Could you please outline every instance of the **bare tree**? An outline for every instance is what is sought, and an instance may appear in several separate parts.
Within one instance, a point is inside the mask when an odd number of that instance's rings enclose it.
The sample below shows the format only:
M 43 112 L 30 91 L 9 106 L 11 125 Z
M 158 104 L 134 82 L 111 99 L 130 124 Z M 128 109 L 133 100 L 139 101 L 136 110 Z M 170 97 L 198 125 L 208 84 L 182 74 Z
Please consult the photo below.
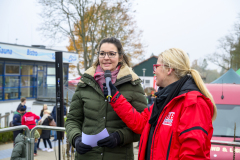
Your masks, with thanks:
M 237 69 L 237 67 L 240 67 L 240 48 L 239 50 L 240 44 L 240 21 L 236 23 L 235 23 L 233 31 L 229 33 L 230 34 L 220 39 L 219 40 L 219 45 L 217 51 L 211 55 L 207 56 L 208 60 L 226 70 L 233 68 Z M 240 19 L 240 13 L 239 15 L 239 21 Z
M 196 69 L 198 72 L 199 70 L 200 75 L 204 81 L 205 83 L 209 83 L 213 81 L 219 77 L 220 75 L 217 70 L 213 70 L 207 69 L 208 63 L 206 59 L 197 59 L 199 60 L 194 60 L 192 63 L 192 64 L 191 68 Z
M 73 51 L 79 53 L 78 74 L 81 75 L 80 68 L 87 69 L 92 66 L 93 63 L 96 58 L 96 54 L 98 45 L 102 38 L 109 37 L 113 36 L 120 39 L 123 44 L 125 50 L 128 55 L 133 58 L 138 58 L 142 55 L 144 50 L 144 46 L 141 41 L 142 31 L 138 30 L 135 23 L 132 9 L 132 3 L 128 0 L 53 0 L 39 0 L 39 2 L 43 7 L 43 11 L 41 15 L 43 19 L 43 24 L 40 28 L 44 35 L 45 36 L 53 40 L 61 40 L 67 37 L 69 38 L 69 46 L 66 48 L 70 51 Z M 76 66 L 70 66 L 72 71 Z

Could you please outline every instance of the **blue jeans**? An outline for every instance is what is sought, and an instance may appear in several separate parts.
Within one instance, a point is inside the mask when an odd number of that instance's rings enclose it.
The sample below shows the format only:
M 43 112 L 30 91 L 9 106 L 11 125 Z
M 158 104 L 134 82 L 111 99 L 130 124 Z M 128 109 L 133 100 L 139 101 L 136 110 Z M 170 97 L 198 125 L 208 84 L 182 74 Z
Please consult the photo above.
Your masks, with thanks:
M 37 152 L 37 143 L 34 143 L 34 154 L 38 153 Z
M 57 139 L 57 131 L 54 131 L 54 139 Z

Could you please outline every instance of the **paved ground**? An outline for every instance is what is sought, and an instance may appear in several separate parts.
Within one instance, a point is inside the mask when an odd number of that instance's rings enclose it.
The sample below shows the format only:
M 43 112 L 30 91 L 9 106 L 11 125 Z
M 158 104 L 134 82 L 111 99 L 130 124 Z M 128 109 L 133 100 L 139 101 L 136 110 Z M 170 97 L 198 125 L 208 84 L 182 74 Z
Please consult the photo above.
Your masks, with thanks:
M 53 148 L 54 148 L 54 152 L 44 152 L 40 150 L 36 151 L 38 152 L 36 157 L 34 157 L 34 160 L 57 160 L 58 154 L 58 148 L 57 146 L 58 142 L 52 142 Z M 0 145 L 0 159 L 3 160 L 10 160 L 11 153 L 13 148 L 13 143 L 10 143 L 6 144 Z M 136 145 L 137 147 L 137 143 L 134 143 L 134 157 L 135 155 L 134 159 L 137 160 L 138 153 L 138 149 L 135 148 Z M 40 148 L 43 148 L 43 142 L 40 143 Z M 66 150 L 66 146 L 64 145 L 63 146 Z M 70 160 L 72 160 L 75 158 L 70 158 Z M 67 156 L 65 159 L 67 160 Z M 62 158 L 61 158 L 61 159 L 65 160 Z

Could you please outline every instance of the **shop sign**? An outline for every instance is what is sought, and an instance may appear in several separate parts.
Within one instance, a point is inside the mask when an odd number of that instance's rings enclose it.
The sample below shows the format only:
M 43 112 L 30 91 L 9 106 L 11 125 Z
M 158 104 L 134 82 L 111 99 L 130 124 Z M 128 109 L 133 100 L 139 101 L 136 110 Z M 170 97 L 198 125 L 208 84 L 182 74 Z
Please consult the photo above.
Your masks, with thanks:
M 55 62 L 55 51 L 47 50 L 43 49 L 31 48 L 19 46 L 15 46 L 3 44 L 0 44 L 0 58 L 20 59 L 29 60 L 41 61 L 50 62 Z M 63 62 L 68 63 L 77 63 L 77 59 L 78 55 L 77 54 L 71 53 L 63 52 Z

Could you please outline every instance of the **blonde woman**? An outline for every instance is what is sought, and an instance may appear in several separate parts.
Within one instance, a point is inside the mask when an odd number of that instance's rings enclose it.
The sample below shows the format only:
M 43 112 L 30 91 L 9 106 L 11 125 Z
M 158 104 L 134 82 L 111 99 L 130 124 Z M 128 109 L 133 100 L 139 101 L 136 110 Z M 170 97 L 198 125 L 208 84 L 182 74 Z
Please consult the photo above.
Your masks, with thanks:
M 52 146 L 50 139 L 50 130 L 42 130 L 42 133 L 40 138 L 42 138 L 44 143 L 44 147 L 46 147 L 41 150 L 43 151 L 51 152 L 53 151 Z M 43 115 L 42 119 L 41 117 L 40 125 L 50 126 L 49 125 L 49 124 L 52 120 L 53 121 L 52 115 L 51 117 L 50 114 L 51 112 L 48 110 L 44 110 Z M 46 142 L 48 142 L 49 146 L 49 148 L 48 150 Z
M 44 103 L 43 108 L 40 113 L 40 117 L 43 117 L 43 114 L 44 110 L 48 110 L 48 107 L 46 103 L 45 105 Z
M 44 110 L 48 110 L 48 107 L 46 103 L 45 105 L 44 103 L 43 108 L 40 113 L 40 117 L 42 118 L 43 116 Z M 41 138 L 39 138 L 37 144 L 37 149 L 40 150 L 41 150 L 39 147 L 40 142 Z M 39 121 L 39 123 L 40 123 L 40 122 Z M 50 132 L 51 132 L 51 131 L 50 130 Z
M 156 84 L 160 87 L 159 91 L 155 94 L 157 97 L 153 105 L 146 109 L 141 113 L 137 112 L 116 88 L 110 83 L 113 98 L 110 103 L 114 110 L 127 126 L 136 133 L 141 134 L 138 159 L 141 160 L 165 160 L 192 159 L 197 160 L 210 159 L 211 140 L 213 131 L 212 121 L 216 119 L 217 111 L 216 106 L 211 95 L 205 86 L 198 72 L 190 67 L 189 59 L 186 53 L 180 49 L 172 48 L 161 53 L 156 64 L 153 67 L 153 71 L 156 75 Z

